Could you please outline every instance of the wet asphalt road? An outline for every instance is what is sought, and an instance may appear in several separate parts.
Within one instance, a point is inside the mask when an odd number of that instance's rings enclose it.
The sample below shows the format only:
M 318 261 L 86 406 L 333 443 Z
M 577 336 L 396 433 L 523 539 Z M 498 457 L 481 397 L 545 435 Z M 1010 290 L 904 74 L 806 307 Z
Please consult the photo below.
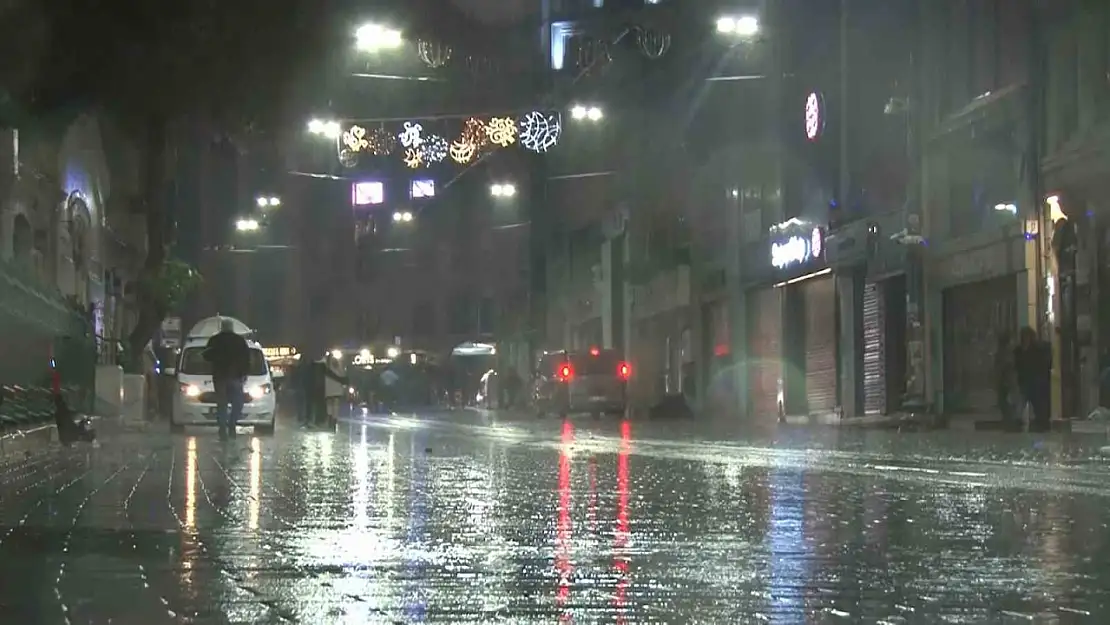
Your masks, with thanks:
M 797 428 L 750 437 L 689 422 L 557 421 L 465 412 L 354 419 L 332 433 L 281 430 L 273 439 L 248 436 L 222 445 L 209 430 L 174 437 L 161 428 L 123 432 L 104 425 L 102 447 L 63 450 L 54 445 L 9 446 L 0 461 L 0 623 L 314 623 L 1110 623 L 1110 462 L 1096 458 L 1101 437 L 1002 434 L 861 432 Z

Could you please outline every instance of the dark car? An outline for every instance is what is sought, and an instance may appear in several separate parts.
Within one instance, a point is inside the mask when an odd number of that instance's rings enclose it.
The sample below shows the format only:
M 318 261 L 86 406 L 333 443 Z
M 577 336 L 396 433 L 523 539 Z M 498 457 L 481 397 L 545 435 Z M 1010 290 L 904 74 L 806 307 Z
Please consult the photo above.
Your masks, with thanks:
M 545 353 L 538 363 L 535 376 L 534 398 L 538 416 L 557 414 L 563 417 L 573 413 L 590 413 L 598 417 L 601 413 L 624 414 L 627 404 L 627 384 L 631 374 L 631 367 L 616 350 L 592 348 L 584 351 L 562 351 Z

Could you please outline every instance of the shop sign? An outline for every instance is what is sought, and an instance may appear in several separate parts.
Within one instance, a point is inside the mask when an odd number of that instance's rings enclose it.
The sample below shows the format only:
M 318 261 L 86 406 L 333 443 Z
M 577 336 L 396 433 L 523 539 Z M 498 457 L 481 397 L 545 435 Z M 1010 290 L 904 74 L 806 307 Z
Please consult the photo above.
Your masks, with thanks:
M 797 235 L 791 236 L 783 240 L 773 242 L 771 248 L 771 263 L 774 268 L 781 269 L 820 258 L 824 252 L 824 235 L 819 227 L 814 227 L 809 237 Z
M 268 359 L 285 358 L 291 357 L 297 354 L 297 350 L 295 348 L 287 346 L 281 346 L 279 347 L 267 347 L 263 348 L 264 357 Z

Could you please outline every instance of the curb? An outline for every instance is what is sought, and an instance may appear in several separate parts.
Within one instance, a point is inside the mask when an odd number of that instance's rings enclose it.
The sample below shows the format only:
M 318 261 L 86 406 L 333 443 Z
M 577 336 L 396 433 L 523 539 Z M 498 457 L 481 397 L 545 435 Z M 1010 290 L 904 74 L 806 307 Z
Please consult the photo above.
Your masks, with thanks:
M 31 436 L 43 435 L 49 432 L 52 440 L 53 433 L 57 428 L 56 424 L 52 423 L 45 423 L 34 426 L 28 426 L 20 428 L 15 428 L 0 434 L 0 445 L 8 443 L 13 441 L 26 439 Z M 90 420 L 95 422 L 105 418 L 98 415 L 87 415 Z

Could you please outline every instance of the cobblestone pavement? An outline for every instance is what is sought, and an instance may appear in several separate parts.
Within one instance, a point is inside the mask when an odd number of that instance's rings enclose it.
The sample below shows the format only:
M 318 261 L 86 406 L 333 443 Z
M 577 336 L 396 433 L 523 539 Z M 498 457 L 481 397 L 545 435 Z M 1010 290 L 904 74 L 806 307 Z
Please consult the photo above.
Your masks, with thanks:
M 356 417 L 330 433 L 280 429 L 276 436 L 219 442 L 211 430 L 173 436 L 161 427 L 133 432 L 102 423 L 100 447 L 59 448 L 56 443 L 7 445 L 0 457 L 0 622 L 7 624 L 332 623 L 1110 623 L 1110 461 L 1097 456 L 1103 437 L 982 433 L 910 433 L 793 428 L 741 437 L 697 422 L 624 422 L 604 419 L 538 420 L 521 416 L 468 412 Z

